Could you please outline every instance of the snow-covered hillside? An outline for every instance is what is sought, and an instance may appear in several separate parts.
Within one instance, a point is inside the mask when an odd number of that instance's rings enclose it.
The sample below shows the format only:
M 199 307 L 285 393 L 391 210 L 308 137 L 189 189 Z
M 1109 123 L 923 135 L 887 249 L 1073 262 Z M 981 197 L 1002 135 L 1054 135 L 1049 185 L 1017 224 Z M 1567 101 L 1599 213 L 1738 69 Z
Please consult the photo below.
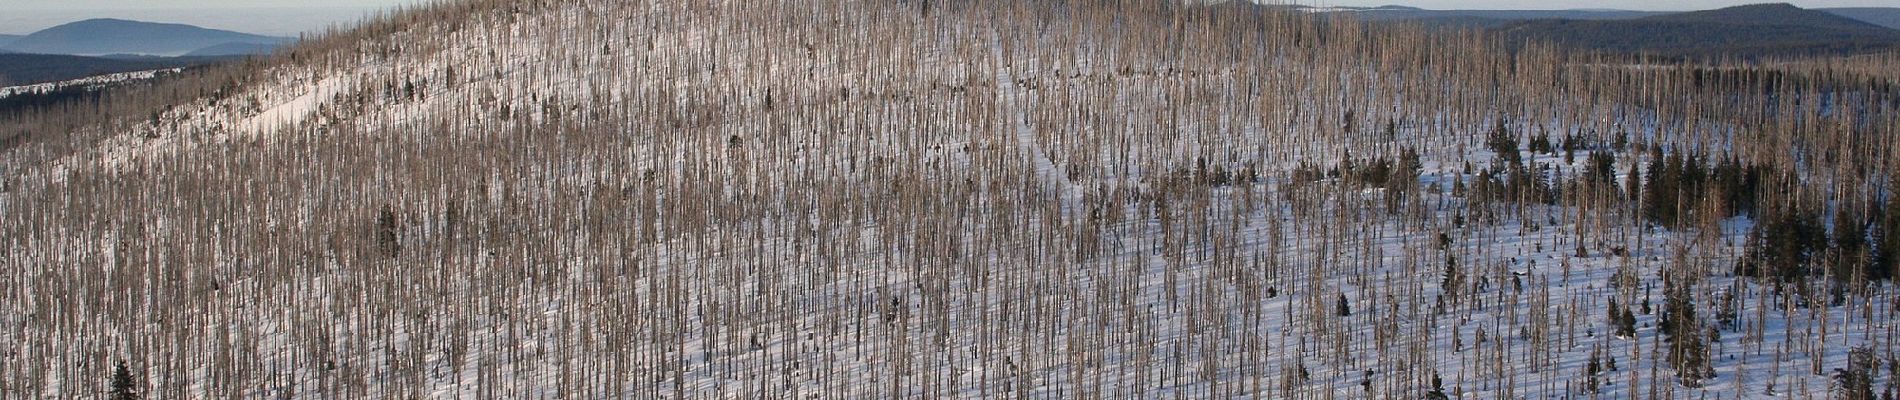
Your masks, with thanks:
M 113 84 L 126 82 L 152 79 L 181 71 L 180 68 L 108 74 L 66 81 L 28 85 L 0 87 L 0 98 L 23 94 L 42 93 L 67 88 L 89 88 L 102 87 Z
M 1893 152 L 1869 144 L 1896 137 L 1896 115 L 1879 108 L 1893 93 L 1837 91 L 1776 96 L 1716 84 L 1692 66 L 1623 69 L 1540 46 L 1506 53 L 1471 35 L 1317 20 L 1300 12 L 1248 14 L 1149 4 L 903 1 L 479 1 L 444 3 L 297 47 L 190 101 L 102 124 L 83 147 L 27 142 L 5 155 L 0 200 L 0 398 L 82 397 L 108 392 L 114 367 L 123 361 L 148 397 L 435 398 L 1671 398 L 1823 397 L 1842 387 L 1837 370 L 1859 371 L 1877 391 L 1890 388 L 1897 294 L 1889 283 L 1834 273 L 1874 270 L 1884 258 L 1853 259 L 1846 243 L 1796 254 L 1818 273 L 1785 282 L 1747 272 L 1783 265 L 1764 239 L 1786 236 L 1766 217 L 1802 207 L 1819 215 L 1856 212 L 1881 228 Z M 1702 167 L 1755 179 L 1747 191 Z M 1848 224 L 1828 223 L 1820 236 L 1846 238 Z

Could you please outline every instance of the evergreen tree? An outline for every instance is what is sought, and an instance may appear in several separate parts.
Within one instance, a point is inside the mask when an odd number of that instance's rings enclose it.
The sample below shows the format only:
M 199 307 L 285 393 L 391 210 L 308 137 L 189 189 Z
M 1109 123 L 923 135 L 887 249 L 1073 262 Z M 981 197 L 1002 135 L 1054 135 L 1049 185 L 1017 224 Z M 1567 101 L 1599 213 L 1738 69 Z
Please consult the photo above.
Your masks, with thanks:
M 1677 220 L 1677 204 L 1676 197 L 1678 193 L 1678 176 L 1667 157 L 1656 157 L 1651 159 L 1648 170 L 1646 189 L 1643 193 L 1643 214 L 1648 221 L 1667 227 L 1675 227 Z
M 1621 313 L 1619 305 L 1615 298 L 1613 297 L 1608 300 L 1606 323 L 1614 328 L 1620 325 Z
M 1487 168 L 1480 171 L 1473 183 L 1470 193 L 1470 197 L 1474 203 L 1487 203 L 1498 201 L 1497 196 L 1501 195 L 1501 189 L 1502 185 L 1491 168 Z
M 1521 202 L 1542 202 L 1543 195 L 1534 173 L 1522 164 L 1511 164 L 1505 168 L 1509 170 L 1506 178 L 1504 190 L 1511 200 Z
M 133 400 L 141 398 L 140 394 L 137 391 L 137 383 L 124 361 L 121 361 L 117 363 L 111 378 L 111 385 L 109 397 L 113 400 Z
M 1529 148 L 1532 153 L 1555 154 L 1555 147 L 1553 146 L 1548 133 L 1540 133 L 1532 137 L 1529 143 Z
M 1446 258 L 1445 267 L 1441 280 L 1441 288 L 1447 294 L 1451 295 L 1455 298 L 1463 289 L 1464 277 L 1460 270 L 1458 258 L 1454 255 L 1447 254 Z M 1442 243 L 1449 244 L 1449 237 L 1441 235 L 1446 241 Z
M 1900 183 L 1894 183 L 1889 190 L 1889 198 L 1885 210 L 1880 213 L 1880 222 L 1875 231 L 1872 239 L 1874 243 L 1871 250 L 1874 254 L 1870 274 L 1880 279 L 1891 279 L 1900 275 L 1900 195 L 1891 192 L 1900 189 Z
M 1723 293 L 1723 295 L 1717 311 L 1716 320 L 1720 327 L 1731 329 L 1736 328 L 1736 322 L 1739 317 L 1739 312 L 1737 308 L 1737 302 L 1734 289 Z
M 1343 293 L 1338 296 L 1337 311 L 1337 316 L 1351 316 L 1351 311 L 1347 297 Z
M 379 210 L 376 225 L 376 242 L 380 251 L 384 253 L 387 257 L 394 258 L 398 256 L 401 250 L 400 235 L 400 223 L 397 216 L 391 208 L 386 205 Z
M 1522 164 L 1522 158 L 1519 148 L 1519 142 L 1517 138 L 1506 126 L 1505 121 L 1499 120 L 1486 140 L 1486 148 L 1495 153 L 1500 161 L 1510 164 Z
M 1442 379 L 1437 371 L 1433 371 L 1431 379 L 1431 390 L 1426 395 L 1426 399 L 1439 400 L 1445 400 L 1450 398 L 1445 392 Z
M 1835 213 L 1832 245 L 1835 256 L 1830 265 L 1834 268 L 1833 275 L 1836 279 L 1846 282 L 1863 281 L 1874 277 L 1866 264 L 1868 249 L 1868 233 L 1865 220 L 1852 213 L 1847 207 L 1842 207 Z
M 1872 400 L 1876 398 L 1872 389 L 1872 383 L 1878 363 L 1871 349 L 1863 347 L 1858 347 L 1850 350 L 1848 358 L 1848 367 L 1834 370 L 1835 390 L 1838 398 L 1849 400 Z
M 1785 281 L 1797 280 L 1809 275 L 1809 262 L 1826 247 L 1827 235 L 1817 216 L 1796 209 L 1781 212 L 1765 223 L 1758 225 L 1751 263 L 1759 266 L 1759 270 L 1743 271 L 1747 274 L 1772 277 Z
M 1602 348 L 1594 348 L 1591 353 L 1586 366 L 1584 385 L 1584 391 L 1590 393 L 1597 393 L 1601 385 L 1599 375 L 1604 371 L 1601 363 Z
M 1401 152 L 1396 170 L 1401 181 L 1406 184 L 1415 184 L 1422 172 L 1422 161 L 1419 153 L 1413 147 L 1406 147 Z
M 1701 322 L 1696 315 L 1695 304 L 1688 288 L 1677 286 L 1665 291 L 1665 303 L 1660 326 L 1662 333 L 1667 335 L 1669 344 L 1667 358 L 1670 365 L 1674 368 L 1681 383 L 1689 387 L 1700 387 L 1701 381 L 1713 375 L 1710 363 L 1710 349 L 1704 336 Z
M 1627 307 L 1623 307 L 1618 328 L 1617 335 L 1625 337 L 1634 337 L 1636 332 L 1635 323 L 1635 314 Z
M 1613 184 L 1616 172 L 1614 168 L 1615 160 L 1615 154 L 1608 152 L 1594 151 L 1588 156 L 1589 172 L 1590 179 L 1594 182 L 1601 183 Z
M 1628 200 L 1633 201 L 1639 201 L 1642 199 L 1641 195 L 1643 192 L 1643 179 L 1644 175 L 1640 169 L 1639 165 L 1633 161 L 1628 172 L 1624 186 Z
M 1677 224 L 1690 220 L 1689 217 L 1702 202 L 1702 198 L 1709 193 L 1707 183 L 1709 172 L 1705 170 L 1702 160 L 1697 155 L 1690 154 L 1670 158 L 1675 163 L 1673 170 L 1677 175 L 1677 192 L 1675 196 L 1681 210 Z
M 1734 155 L 1726 158 L 1715 166 L 1708 179 L 1711 186 L 1719 186 L 1724 197 L 1724 204 L 1729 216 L 1744 215 L 1754 215 L 1761 169 L 1757 167 L 1744 166 Z
M 1606 319 L 1608 324 L 1612 327 L 1613 334 L 1618 337 L 1633 337 L 1635 334 L 1635 321 L 1634 316 L 1627 307 L 1620 304 L 1612 297 L 1609 301 L 1608 314 Z
M 1659 331 L 1667 336 L 1673 337 L 1686 335 L 1694 332 L 1689 325 L 1696 321 L 1696 311 L 1692 300 L 1684 289 L 1674 288 L 1665 291 L 1665 299 L 1663 312 L 1659 317 Z

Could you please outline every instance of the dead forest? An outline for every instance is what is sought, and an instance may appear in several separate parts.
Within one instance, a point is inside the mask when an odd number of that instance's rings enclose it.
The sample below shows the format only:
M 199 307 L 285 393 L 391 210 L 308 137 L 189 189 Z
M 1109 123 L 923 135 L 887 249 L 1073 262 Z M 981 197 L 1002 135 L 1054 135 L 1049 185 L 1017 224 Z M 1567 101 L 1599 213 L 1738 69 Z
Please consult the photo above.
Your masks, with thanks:
M 0 398 L 94 397 L 123 392 L 151 398 L 1759 398 L 1890 398 L 1900 390 L 1900 289 L 1900 54 L 1772 60 L 1684 60 L 1581 53 L 1538 43 L 1502 43 L 1478 33 L 1237 6 L 1125 0 L 548 1 L 464 0 L 417 6 L 259 58 L 0 118 Z

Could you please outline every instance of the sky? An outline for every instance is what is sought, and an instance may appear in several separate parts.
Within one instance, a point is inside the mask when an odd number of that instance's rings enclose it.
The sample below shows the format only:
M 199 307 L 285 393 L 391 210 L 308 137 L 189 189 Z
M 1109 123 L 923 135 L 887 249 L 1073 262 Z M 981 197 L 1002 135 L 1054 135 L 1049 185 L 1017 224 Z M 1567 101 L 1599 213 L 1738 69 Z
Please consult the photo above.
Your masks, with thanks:
M 1856 7 L 1900 7 L 1900 0 L 1673 0 L 1598 0 L 1590 1 L 1568 0 L 1333 0 L 1325 1 L 1305 0 L 1298 3 L 1310 5 L 1345 6 L 1375 6 L 1395 4 L 1431 9 L 1619 9 L 1651 11 L 1683 11 L 1711 9 L 1738 5 L 1764 3 L 1789 3 L 1805 8 Z
M 301 33 L 313 33 L 334 25 L 353 22 L 372 12 L 428 0 L 13 0 L 0 0 L 0 34 L 24 34 L 60 24 L 91 18 L 117 18 L 156 22 L 184 23 L 212 28 L 279 36 L 295 36 Z M 1321 6 L 1373 6 L 1395 4 L 1432 9 L 1552 9 L 1607 8 L 1660 11 L 1679 11 L 1717 8 L 1743 4 L 1782 1 L 1809 8 L 1830 7 L 1900 7 L 1900 0 L 1514 0 L 1300 0 L 1291 2 Z M 1265 0 L 1261 2 L 1284 3 L 1288 0 Z
M 321 4 L 325 7 L 381 7 L 420 2 L 415 0 L 325 0 L 321 1 L 301 0 L 0 0 L 0 9 L 23 10 L 130 9 L 157 9 L 162 8 L 179 9 L 238 8 L 288 8 L 307 7 L 313 4 Z

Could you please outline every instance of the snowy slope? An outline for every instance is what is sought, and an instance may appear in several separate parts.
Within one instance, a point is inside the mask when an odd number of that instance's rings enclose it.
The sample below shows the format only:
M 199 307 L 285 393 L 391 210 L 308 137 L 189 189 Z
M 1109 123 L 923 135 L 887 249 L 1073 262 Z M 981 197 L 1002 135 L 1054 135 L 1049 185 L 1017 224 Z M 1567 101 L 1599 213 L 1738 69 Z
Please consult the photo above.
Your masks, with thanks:
M 1832 308 L 1798 304 L 1782 290 L 1733 273 L 1755 222 L 1743 216 L 1671 231 L 1640 222 L 1615 185 L 1556 204 L 1481 202 L 1452 189 L 1495 161 L 1483 137 L 1502 121 L 1518 132 L 1630 134 L 1640 140 L 1711 149 L 1725 140 L 1680 133 L 1665 112 L 1579 96 L 1512 94 L 1511 80 L 1469 78 L 1492 63 L 1406 69 L 1321 51 L 1337 47 L 1403 60 L 1462 44 L 1422 38 L 1418 47 L 1358 45 L 1350 31 L 1268 16 L 1309 35 L 1222 35 L 1161 19 L 1089 19 L 1027 8 L 872 2 L 493 2 L 398 17 L 385 35 L 306 46 L 229 92 L 178 106 L 55 162 L 6 171 L 7 242 L 1 284 L 0 397 L 68 397 L 103 391 L 111 363 L 128 359 L 151 397 L 720 398 L 1423 398 L 1437 374 L 1450 398 L 1800 398 L 1825 396 L 1851 348 L 1891 342 L 1894 289 L 1883 285 Z M 1636 335 L 1616 338 L 1604 318 L 1610 300 L 1662 309 L 1665 271 L 1700 271 L 1692 287 L 1705 320 L 1727 306 L 1739 317 L 1713 343 L 1713 377 L 1691 387 L 1676 379 L 1656 312 L 1638 312 Z M 1293 168 L 1396 155 L 1406 147 L 1423 153 L 1422 171 L 1402 185 L 1371 187 L 1340 176 L 1301 182 Z M 1542 153 L 1526 159 L 1566 181 L 1581 176 L 1584 162 Z M 1259 171 L 1260 178 L 1210 182 L 1211 171 Z M 1585 390 L 1591 358 L 1616 364 L 1594 376 L 1601 389 Z M 1644 161 L 1631 150 L 1618 156 L 1618 174 Z

